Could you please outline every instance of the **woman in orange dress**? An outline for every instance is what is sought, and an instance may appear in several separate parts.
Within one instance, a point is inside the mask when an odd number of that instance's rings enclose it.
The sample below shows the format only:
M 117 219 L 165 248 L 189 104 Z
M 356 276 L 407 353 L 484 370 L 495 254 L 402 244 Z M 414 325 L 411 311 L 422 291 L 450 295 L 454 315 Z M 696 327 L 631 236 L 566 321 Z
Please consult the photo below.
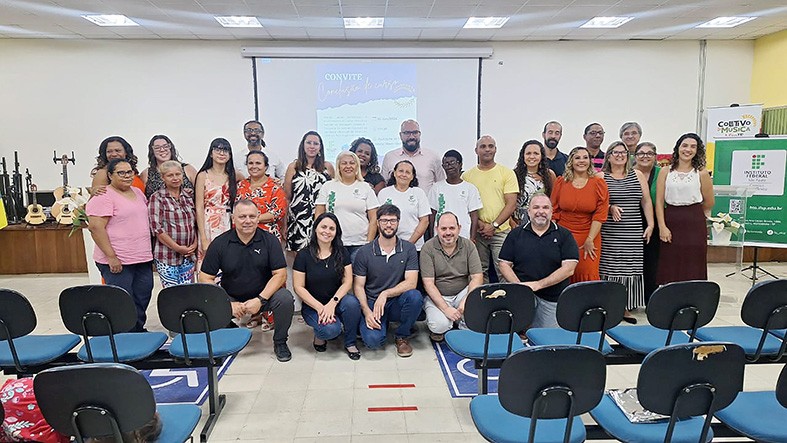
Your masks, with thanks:
M 553 219 L 559 224 L 570 231 L 579 247 L 580 255 L 579 262 L 571 279 L 572 283 L 584 281 L 600 280 L 599 271 L 599 263 L 601 251 L 601 239 L 600 234 L 602 223 L 606 221 L 609 208 L 609 198 L 608 189 L 602 173 L 596 172 L 592 166 L 589 151 L 583 147 L 576 147 L 570 153 L 564 174 L 555 181 L 551 196 L 553 207 Z
M 246 157 L 246 165 L 250 177 L 238 182 L 236 201 L 247 199 L 253 201 L 258 208 L 260 213 L 258 227 L 274 235 L 282 242 L 284 241 L 284 222 L 286 218 L 288 204 L 284 189 L 278 182 L 267 175 L 268 163 L 268 156 L 261 151 L 254 150 L 248 153 Z

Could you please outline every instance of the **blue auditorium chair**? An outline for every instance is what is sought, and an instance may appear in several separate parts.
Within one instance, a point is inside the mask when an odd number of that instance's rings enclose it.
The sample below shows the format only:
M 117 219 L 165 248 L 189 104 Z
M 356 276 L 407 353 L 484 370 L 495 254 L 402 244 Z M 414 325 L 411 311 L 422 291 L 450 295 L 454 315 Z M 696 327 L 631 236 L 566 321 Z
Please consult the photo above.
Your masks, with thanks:
M 627 298 L 627 292 L 625 286 L 617 282 L 603 281 L 577 282 L 565 288 L 560 294 L 557 305 L 556 316 L 560 328 L 532 328 L 527 330 L 526 334 L 530 343 L 536 345 L 580 344 L 595 348 L 605 355 L 613 352 L 611 345 L 605 340 L 606 331 L 619 324 L 623 317 Z
M 560 346 L 538 346 L 525 348 L 514 353 L 503 362 L 498 385 L 498 395 L 479 395 L 471 400 L 470 409 L 475 426 L 483 437 L 492 442 L 573 443 L 586 441 L 586 430 L 579 416 L 596 407 L 604 394 L 606 367 L 604 358 L 597 350 L 581 345 L 564 345 Z
M 162 332 L 131 332 L 136 325 L 137 313 L 134 301 L 130 294 L 120 287 L 108 285 L 85 285 L 68 288 L 61 292 L 59 300 L 61 317 L 68 330 L 83 337 L 83 345 L 77 353 L 79 360 L 90 362 L 133 362 L 143 360 L 156 352 L 167 341 L 167 335 Z
M 780 443 L 787 442 L 787 366 L 784 366 L 778 379 L 775 391 L 753 392 L 740 392 L 731 405 L 715 413 L 716 418 L 733 430 L 757 442 Z
M 729 405 L 743 388 L 745 357 L 743 349 L 736 344 L 721 342 L 699 342 L 686 344 L 677 344 L 657 349 L 645 357 L 640 368 L 637 384 L 637 396 L 641 406 L 648 410 L 668 417 L 670 419 L 646 423 L 632 423 L 609 394 L 605 395 L 598 406 L 589 413 L 593 418 L 609 435 L 623 442 L 652 443 L 703 443 L 712 441 L 713 433 L 710 427 L 713 414 Z
M 157 412 L 161 427 L 159 436 L 155 441 L 159 443 L 182 443 L 189 440 L 200 418 L 201 412 L 198 406 L 191 404 L 156 405 L 152 389 L 144 376 L 130 366 L 114 363 L 94 363 L 48 369 L 37 375 L 34 381 L 35 396 L 45 420 L 59 433 L 74 437 L 77 443 L 98 437 L 113 437 L 116 442 L 125 441 L 121 436 L 149 425 Z
M 0 367 L 13 368 L 18 373 L 24 373 L 27 368 L 38 365 L 43 365 L 59 359 L 73 349 L 80 341 L 78 336 L 69 334 L 31 335 L 37 324 L 37 319 L 31 303 L 19 292 L 9 289 L 0 289 Z
M 714 318 L 718 306 L 720 295 L 720 286 L 714 282 L 697 280 L 671 283 L 661 286 L 652 295 L 647 306 L 647 318 L 650 325 L 630 326 L 621 325 L 608 330 L 608 335 L 623 346 L 641 354 L 647 354 L 657 349 L 668 345 L 694 342 L 696 329 L 707 324 Z
M 529 326 L 533 319 L 535 307 L 534 292 L 528 287 L 520 284 L 506 283 L 496 283 L 478 286 L 466 296 L 464 318 L 466 324 L 469 329 L 451 330 L 446 333 L 445 341 L 451 350 L 460 356 L 474 360 L 476 369 L 480 369 L 479 378 L 479 393 L 484 394 L 488 393 L 488 369 L 496 367 L 513 352 L 525 347 L 517 333 Z
M 704 327 L 697 330 L 697 339 L 704 341 L 729 341 L 739 344 L 744 350 L 749 361 L 756 362 L 762 356 L 769 356 L 774 360 L 779 360 L 784 354 L 787 343 L 782 330 L 781 339 L 777 338 L 781 330 L 787 327 L 787 279 L 778 279 L 759 283 L 750 288 L 743 302 L 741 309 L 741 320 L 748 326 L 724 326 Z
M 248 344 L 252 336 L 251 331 L 245 328 L 225 328 L 231 323 L 232 311 L 229 297 L 222 287 L 210 284 L 196 283 L 165 288 L 158 294 L 158 310 L 161 323 L 167 329 L 175 333 L 169 348 L 169 353 L 176 358 L 183 359 L 187 366 L 199 366 L 207 368 L 208 382 L 209 415 L 201 433 L 201 441 L 206 441 L 216 422 L 226 402 L 226 397 L 218 392 L 218 360 L 238 353 Z

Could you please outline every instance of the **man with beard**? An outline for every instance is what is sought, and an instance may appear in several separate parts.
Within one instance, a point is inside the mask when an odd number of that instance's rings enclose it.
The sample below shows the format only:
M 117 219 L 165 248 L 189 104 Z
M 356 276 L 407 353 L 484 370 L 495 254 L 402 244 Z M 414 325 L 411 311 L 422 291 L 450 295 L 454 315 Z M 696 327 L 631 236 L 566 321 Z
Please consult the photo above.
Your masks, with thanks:
M 427 294 L 424 307 L 431 340 L 437 342 L 443 342 L 445 332 L 449 331 L 455 322 L 460 322 L 464 314 L 465 297 L 476 287 L 483 283 L 482 266 L 474 243 L 459 235 L 461 228 L 457 216 L 451 212 L 444 212 L 438 217 L 435 237 L 426 242 L 422 248 L 420 258 L 420 266 L 424 288 Z
M 432 211 L 432 220 L 438 220 L 444 212 L 452 212 L 458 220 L 460 225 L 460 235 L 474 242 L 476 237 L 478 218 L 478 211 L 483 207 L 478 189 L 472 184 L 463 180 L 461 176 L 463 165 L 462 155 L 457 150 L 449 150 L 443 155 L 442 166 L 446 174 L 446 180 L 435 183 L 429 193 L 428 198 Z
M 530 221 L 512 230 L 506 239 L 500 252 L 500 269 L 503 276 L 508 282 L 523 284 L 531 288 L 536 296 L 536 312 L 531 327 L 548 328 L 557 328 L 556 311 L 557 303 L 560 293 L 570 284 L 569 277 L 573 274 L 579 259 L 578 247 L 571 233 L 566 229 L 552 221 L 552 205 L 549 197 L 542 193 L 538 193 L 532 196 L 528 210 Z
M 257 224 L 259 211 L 255 203 L 250 200 L 239 200 L 234 206 L 232 217 L 234 228 L 218 236 L 210 243 L 201 266 L 199 277 L 199 283 L 214 283 L 217 275 L 221 272 L 222 276 L 220 283 L 230 297 L 233 316 L 241 323 L 264 310 L 272 310 L 276 318 L 273 339 L 275 355 L 279 361 L 284 362 L 291 360 L 291 353 L 287 345 L 288 331 L 291 324 L 294 307 L 293 295 L 283 287 L 287 277 L 285 258 L 279 240 L 273 235 L 259 228 Z
M 586 147 L 591 157 L 594 169 L 600 172 L 604 162 L 605 153 L 601 148 L 604 138 L 605 133 L 603 127 L 598 123 L 590 123 L 584 130 L 584 139 L 586 143 Z
M 359 299 L 364 319 L 360 326 L 360 335 L 366 346 L 371 349 L 383 348 L 386 339 L 388 321 L 400 323 L 395 332 L 395 342 L 397 353 L 400 357 L 410 357 L 413 351 L 408 339 L 413 326 L 422 309 L 423 297 L 416 288 L 419 266 L 417 253 L 414 245 L 396 237 L 401 212 L 395 205 L 385 204 L 377 208 L 378 237 L 359 249 L 353 265 L 354 281 L 353 285 L 355 296 Z
M 286 171 L 286 164 L 275 154 L 271 150 L 266 148 L 266 144 L 264 140 L 264 130 L 263 126 L 259 121 L 251 120 L 244 125 L 243 133 L 247 143 L 247 150 L 240 152 L 233 160 L 235 165 L 238 169 L 245 170 L 241 165 L 245 165 L 246 155 L 251 151 L 258 150 L 264 152 L 268 158 L 268 166 L 267 175 L 280 181 L 284 179 Z
M 478 139 L 475 150 L 478 157 L 478 165 L 463 174 L 462 178 L 477 187 L 483 207 L 479 210 L 479 217 L 476 239 L 476 245 L 483 269 L 483 277 L 486 284 L 489 280 L 488 271 L 490 255 L 498 277 L 501 277 L 498 262 L 498 256 L 503 243 L 510 229 L 509 219 L 516 207 L 516 203 L 519 192 L 518 180 L 513 170 L 495 162 L 495 156 L 497 151 L 496 142 L 491 136 L 485 135 Z
M 562 125 L 556 121 L 549 121 L 544 127 L 542 135 L 544 142 L 547 160 L 547 166 L 554 172 L 556 176 L 562 176 L 564 172 L 568 157 L 567 155 L 558 150 L 558 145 L 562 136 Z
M 414 165 L 419 186 L 428 195 L 433 183 L 446 179 L 439 156 L 431 151 L 420 146 L 421 132 L 417 121 L 410 119 L 403 122 L 399 133 L 402 144 L 402 149 L 396 149 L 385 154 L 381 167 L 381 173 L 385 181 L 389 179 L 396 164 L 402 160 L 408 160 Z

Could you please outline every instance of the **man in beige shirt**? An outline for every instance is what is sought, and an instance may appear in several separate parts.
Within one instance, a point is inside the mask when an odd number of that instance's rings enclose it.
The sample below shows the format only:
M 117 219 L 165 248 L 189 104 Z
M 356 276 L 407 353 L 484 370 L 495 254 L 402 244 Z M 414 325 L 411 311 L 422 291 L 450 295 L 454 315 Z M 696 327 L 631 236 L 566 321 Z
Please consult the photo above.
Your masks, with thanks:
M 424 190 L 427 195 L 434 183 L 446 179 L 445 173 L 443 169 L 440 156 L 433 152 L 420 146 L 421 134 L 420 127 L 417 121 L 410 119 L 403 122 L 399 133 L 403 148 L 390 151 L 385 155 L 381 166 L 381 173 L 385 181 L 389 179 L 396 164 L 403 160 L 408 160 L 415 166 L 418 183 L 418 187 Z

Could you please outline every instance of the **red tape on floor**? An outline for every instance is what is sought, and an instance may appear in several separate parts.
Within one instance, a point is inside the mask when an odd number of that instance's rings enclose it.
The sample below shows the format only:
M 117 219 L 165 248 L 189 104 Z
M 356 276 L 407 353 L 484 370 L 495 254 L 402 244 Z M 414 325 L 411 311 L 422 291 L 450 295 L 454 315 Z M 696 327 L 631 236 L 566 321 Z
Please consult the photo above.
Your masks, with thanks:
M 419 407 L 415 406 L 402 406 L 398 407 L 369 407 L 367 412 L 385 412 L 406 411 L 417 411 Z
M 407 383 L 405 384 L 372 384 L 368 385 L 368 388 L 372 389 L 383 388 L 391 389 L 406 388 L 415 388 L 415 384 Z

